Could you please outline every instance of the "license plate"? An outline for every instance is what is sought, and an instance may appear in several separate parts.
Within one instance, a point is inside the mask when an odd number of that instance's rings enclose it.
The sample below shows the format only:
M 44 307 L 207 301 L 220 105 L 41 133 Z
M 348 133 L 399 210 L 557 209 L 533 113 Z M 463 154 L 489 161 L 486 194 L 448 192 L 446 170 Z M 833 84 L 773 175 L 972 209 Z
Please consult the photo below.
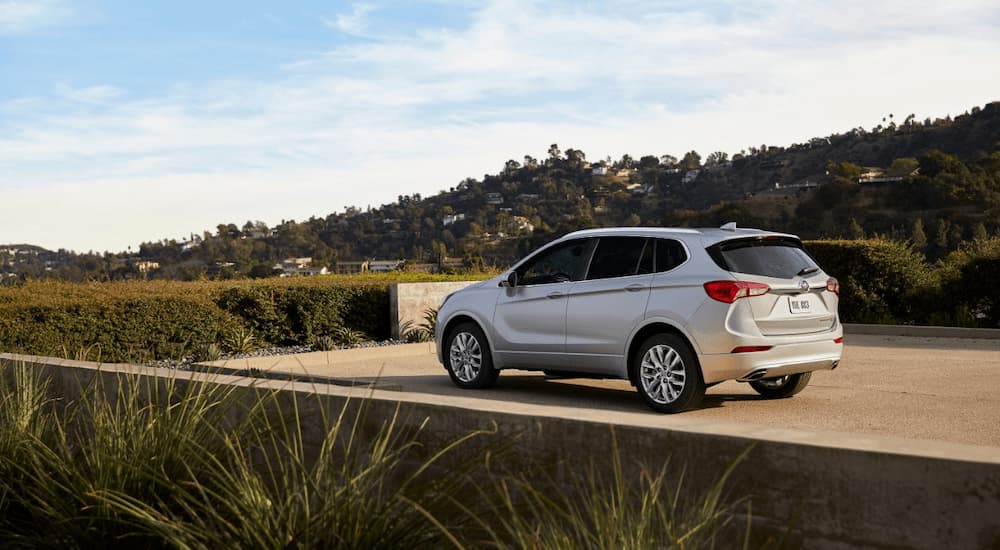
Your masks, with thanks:
M 792 314 L 803 314 L 810 313 L 811 303 L 809 299 L 805 297 L 793 297 L 789 299 L 789 309 Z

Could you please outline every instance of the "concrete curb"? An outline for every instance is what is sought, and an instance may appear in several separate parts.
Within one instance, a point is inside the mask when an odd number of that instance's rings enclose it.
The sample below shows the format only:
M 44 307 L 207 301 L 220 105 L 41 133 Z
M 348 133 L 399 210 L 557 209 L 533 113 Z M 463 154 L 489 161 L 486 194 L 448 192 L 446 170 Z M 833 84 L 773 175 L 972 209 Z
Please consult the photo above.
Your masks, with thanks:
M 1000 339 L 1000 329 L 987 329 L 933 326 L 861 324 L 844 324 L 843 326 L 846 334 L 890 336 L 945 338 Z

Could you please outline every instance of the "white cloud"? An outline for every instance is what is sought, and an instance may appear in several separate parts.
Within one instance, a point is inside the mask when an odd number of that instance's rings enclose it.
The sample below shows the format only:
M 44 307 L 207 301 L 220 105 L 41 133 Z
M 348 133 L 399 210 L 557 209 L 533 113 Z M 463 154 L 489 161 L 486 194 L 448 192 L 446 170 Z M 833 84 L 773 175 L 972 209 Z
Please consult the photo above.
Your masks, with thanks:
M 31 31 L 60 24 L 70 18 L 72 11 L 59 0 L 0 0 L 0 34 L 18 33 Z
M 177 237 L 221 223 L 321 216 L 350 205 L 378 205 L 415 192 L 429 196 L 466 178 L 496 172 L 508 158 L 541 157 L 552 142 L 584 150 L 590 157 L 718 151 L 731 152 L 760 143 L 783 145 L 879 122 L 885 114 L 931 116 L 951 115 L 999 98 L 1000 74 L 990 70 L 1000 52 L 1000 9 L 991 2 L 930 3 L 884 2 L 807 3 L 761 0 L 665 9 L 660 3 L 620 2 L 600 6 L 499 1 L 478 5 L 467 27 L 447 30 L 424 28 L 376 39 L 379 21 L 370 5 L 359 5 L 330 25 L 365 39 L 286 66 L 283 79 L 265 82 L 231 80 L 193 83 L 141 99 L 111 86 L 58 87 L 57 98 L 15 100 L 0 107 L 11 118 L 0 135 L 0 201 L 17 215 L 0 217 L 0 237 L 52 246 L 119 249 L 142 240 Z M 35 222 L 31 212 L 45 212 L 59 224 Z
M 377 9 L 372 4 L 353 4 L 350 13 L 337 14 L 334 18 L 323 18 L 322 21 L 327 26 L 350 35 L 359 36 L 364 36 L 368 28 L 368 14 Z
M 103 85 L 75 88 L 60 82 L 55 89 L 56 94 L 70 101 L 75 102 L 93 104 L 105 103 L 109 101 L 118 98 L 123 91 L 113 86 Z

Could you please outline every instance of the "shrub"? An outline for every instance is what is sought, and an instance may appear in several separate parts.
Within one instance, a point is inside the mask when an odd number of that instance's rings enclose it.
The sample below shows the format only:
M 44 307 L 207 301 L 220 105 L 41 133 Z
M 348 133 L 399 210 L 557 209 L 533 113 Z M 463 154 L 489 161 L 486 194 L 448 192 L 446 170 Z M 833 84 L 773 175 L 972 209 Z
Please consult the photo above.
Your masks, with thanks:
M 363 286 L 359 287 L 320 286 L 304 286 L 300 287 L 260 285 L 228 288 L 218 293 L 215 302 L 221 309 L 238 317 L 265 341 L 275 345 L 309 344 L 319 335 L 334 334 L 344 326 L 370 334 L 382 339 L 388 337 L 388 287 Z
M 149 296 L 144 298 L 105 299 L 84 299 L 74 303 L 25 305 L 11 302 L 0 304 L 0 350 L 71 357 L 80 359 L 113 362 L 137 362 L 157 358 L 179 358 L 206 344 L 218 341 L 222 334 L 238 325 L 235 319 L 210 303 L 195 299 Z
M 841 281 L 840 310 L 841 321 L 852 323 L 911 323 L 922 315 L 924 308 L 920 296 L 933 286 L 934 278 L 923 256 L 906 243 L 879 239 L 850 241 L 843 240 L 805 242 L 806 249 L 826 272 Z
M 939 278 L 937 291 L 934 296 L 934 300 L 942 310 L 942 322 L 954 324 L 992 328 L 1000 328 L 1000 294 L 996 289 L 996 281 L 1000 280 L 1000 237 L 966 243 L 938 265 Z

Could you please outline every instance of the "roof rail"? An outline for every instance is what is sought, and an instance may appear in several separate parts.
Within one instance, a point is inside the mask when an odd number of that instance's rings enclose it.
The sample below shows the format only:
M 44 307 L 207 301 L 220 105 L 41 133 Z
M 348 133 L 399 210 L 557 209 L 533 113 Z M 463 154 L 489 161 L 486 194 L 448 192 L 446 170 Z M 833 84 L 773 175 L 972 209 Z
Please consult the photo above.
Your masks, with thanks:
M 719 228 L 722 230 L 731 231 L 735 231 L 737 228 L 736 222 L 730 222 L 726 223 Z

